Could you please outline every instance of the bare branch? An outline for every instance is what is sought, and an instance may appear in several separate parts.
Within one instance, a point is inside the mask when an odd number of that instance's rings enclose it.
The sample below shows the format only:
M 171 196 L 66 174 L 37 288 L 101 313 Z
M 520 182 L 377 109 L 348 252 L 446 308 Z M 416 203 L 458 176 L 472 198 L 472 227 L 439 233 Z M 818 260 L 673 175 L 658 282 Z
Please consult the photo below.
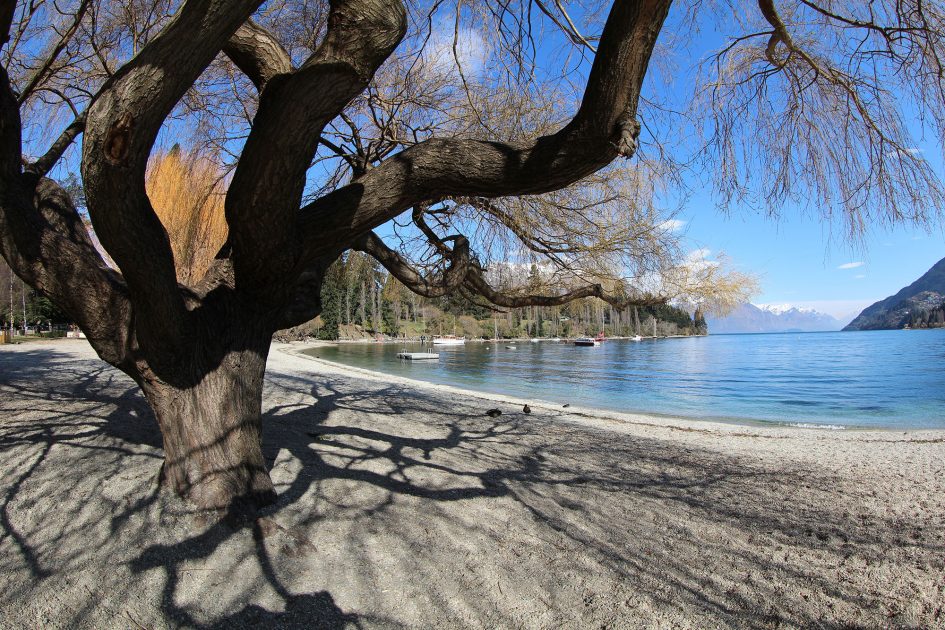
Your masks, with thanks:
M 626 289 L 616 293 L 608 293 L 600 283 L 587 284 L 567 291 L 550 294 L 520 293 L 508 293 L 493 288 L 486 279 L 484 271 L 478 262 L 473 260 L 468 265 L 463 276 L 463 288 L 484 298 L 496 306 L 511 308 L 530 306 L 557 306 L 582 298 L 595 297 L 603 300 L 617 308 L 625 308 L 629 306 L 642 306 L 666 303 L 671 296 L 640 293 L 628 298 Z M 468 239 L 460 234 L 441 239 L 425 220 L 422 208 L 415 208 L 412 216 L 415 223 L 436 251 L 445 256 L 454 256 L 460 243 L 468 249 Z M 426 296 L 422 291 L 416 291 L 415 286 L 425 287 L 410 276 L 406 281 L 372 251 L 368 251 L 391 271 L 402 283 L 413 291 Z M 396 256 L 395 263 L 409 269 L 409 264 L 374 237 L 378 249 L 383 248 L 382 254 Z M 446 244 L 446 240 L 452 240 L 458 244 L 451 251 Z M 455 262 L 451 270 L 456 267 Z
M 67 127 L 46 153 L 31 164 L 26 167 L 26 170 L 37 175 L 44 176 L 48 173 L 62 157 L 65 152 L 85 129 L 87 112 L 83 112 Z
M 493 197 L 537 193 L 559 189 L 605 166 L 619 155 L 632 156 L 639 127 L 635 120 L 639 93 L 656 37 L 666 16 L 670 2 L 662 0 L 615 3 L 604 30 L 598 54 L 592 68 L 581 107 L 571 122 L 558 132 L 527 143 L 507 143 L 470 140 L 430 139 L 396 154 L 349 185 L 303 208 L 303 227 L 311 245 L 305 257 L 316 257 L 322 252 L 315 238 L 344 238 L 344 234 L 362 234 L 418 203 L 450 196 L 470 196 Z
M 849 239 L 859 240 L 870 218 L 886 224 L 906 222 L 925 226 L 945 203 L 945 186 L 919 149 L 916 136 L 934 125 L 941 140 L 945 124 L 945 16 L 935 3 L 893 0 L 839 5 L 833 2 L 757 0 L 760 14 L 771 28 L 766 46 L 751 37 L 736 38 L 716 55 L 712 71 L 716 74 L 694 106 L 709 133 L 705 156 L 710 158 L 723 205 L 736 200 L 763 208 L 774 215 L 787 203 L 806 205 L 829 219 L 839 217 Z
M 584 46 L 593 52 L 597 53 L 597 50 L 579 31 L 565 8 L 559 0 L 555 0 L 555 5 L 562 15 L 564 19 L 563 21 L 540 0 L 535 0 L 535 3 L 543 13 L 551 19 L 568 37 L 575 44 Z
M 77 31 L 90 5 L 90 0 L 83 0 L 77 10 L 72 24 L 60 38 L 60 39 L 47 56 L 43 63 L 37 68 L 31 77 L 27 81 L 25 86 L 18 97 L 18 101 L 21 105 L 32 95 L 38 85 L 45 79 L 51 68 Z
M 795 47 L 792 39 L 774 5 L 773 0 L 758 0 L 758 5 L 762 13 L 765 18 L 773 28 L 773 32 L 770 37 L 765 51 L 768 59 L 775 66 L 782 67 L 787 61 L 777 59 L 776 50 L 778 44 L 782 43 L 787 47 L 789 54 L 794 52 Z
M 615 304 L 622 303 L 613 298 L 608 298 L 600 284 L 587 285 L 556 295 L 545 295 L 531 294 L 513 295 L 497 291 L 487 283 L 481 273 L 472 272 L 466 280 L 466 287 L 498 306 L 508 308 L 516 308 L 528 306 L 558 306 L 582 298 L 595 297 L 607 300 L 613 299 Z M 650 301 L 643 300 L 639 301 L 629 301 L 623 306 L 664 303 L 665 300 Z
M 431 298 L 444 296 L 463 285 L 473 267 L 470 258 L 468 240 L 462 237 L 456 239 L 452 250 L 448 252 L 450 266 L 437 278 L 422 275 L 395 251 L 386 246 L 372 231 L 355 242 L 354 249 L 367 253 L 380 262 L 391 274 L 412 291 L 422 296 Z

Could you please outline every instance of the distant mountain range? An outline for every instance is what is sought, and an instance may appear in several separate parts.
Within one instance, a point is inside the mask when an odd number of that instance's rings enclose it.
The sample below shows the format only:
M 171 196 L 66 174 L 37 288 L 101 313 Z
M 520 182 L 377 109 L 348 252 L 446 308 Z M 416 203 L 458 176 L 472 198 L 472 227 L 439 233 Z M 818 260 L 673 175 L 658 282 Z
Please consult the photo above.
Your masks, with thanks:
M 945 327 L 945 258 L 939 261 L 927 272 L 917 280 L 894 295 L 873 304 L 865 309 L 849 324 L 842 330 L 874 330 L 912 328 Z
M 720 318 L 707 318 L 709 333 L 748 333 L 837 331 L 842 328 L 843 323 L 832 316 L 807 308 L 801 308 L 789 304 L 775 305 L 761 304 L 757 305 L 745 303 L 739 306 L 727 316 Z

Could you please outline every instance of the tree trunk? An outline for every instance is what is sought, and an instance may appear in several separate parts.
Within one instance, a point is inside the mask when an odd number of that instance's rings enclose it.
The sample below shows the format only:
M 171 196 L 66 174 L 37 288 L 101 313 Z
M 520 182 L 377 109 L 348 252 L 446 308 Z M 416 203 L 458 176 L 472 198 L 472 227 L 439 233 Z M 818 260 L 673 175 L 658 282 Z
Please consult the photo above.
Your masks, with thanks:
M 157 378 L 142 378 L 142 388 L 155 413 L 162 433 L 165 459 L 161 472 L 161 483 L 191 501 L 199 508 L 251 513 L 255 508 L 274 502 L 276 495 L 265 464 L 261 446 L 261 408 L 263 380 L 268 347 L 267 343 L 254 348 L 228 351 L 213 367 L 194 370 L 193 383 L 169 384 Z

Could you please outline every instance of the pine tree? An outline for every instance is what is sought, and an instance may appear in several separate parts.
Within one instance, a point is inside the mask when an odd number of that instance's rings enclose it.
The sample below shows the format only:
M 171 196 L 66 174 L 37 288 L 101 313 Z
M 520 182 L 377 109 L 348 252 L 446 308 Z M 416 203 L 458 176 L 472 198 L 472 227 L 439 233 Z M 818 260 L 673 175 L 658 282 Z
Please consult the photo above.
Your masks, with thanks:
M 701 335 L 708 334 L 708 326 L 701 308 L 697 308 L 694 315 L 694 321 L 695 333 Z
M 323 322 L 323 326 L 318 332 L 318 338 L 325 340 L 335 340 L 339 338 L 339 322 L 341 315 L 343 281 L 343 268 L 339 262 L 335 262 L 326 271 L 321 290 L 322 311 L 320 316 Z

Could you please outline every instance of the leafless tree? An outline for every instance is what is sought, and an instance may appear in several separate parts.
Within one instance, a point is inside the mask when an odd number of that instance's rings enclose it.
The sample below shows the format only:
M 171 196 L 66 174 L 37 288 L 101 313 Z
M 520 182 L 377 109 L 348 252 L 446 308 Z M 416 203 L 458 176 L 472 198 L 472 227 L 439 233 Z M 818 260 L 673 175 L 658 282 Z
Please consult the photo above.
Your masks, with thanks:
M 622 307 L 666 300 L 668 287 L 723 287 L 722 294 L 737 293 L 738 282 L 715 267 L 679 267 L 650 203 L 651 176 L 666 164 L 711 163 L 721 191 L 736 199 L 763 199 L 769 208 L 812 193 L 827 209 L 838 208 L 855 226 L 873 216 L 928 221 L 916 200 L 942 201 L 941 185 L 912 143 L 904 112 L 922 112 L 940 137 L 943 126 L 942 11 L 938 1 L 882 0 L 855 6 L 830 0 L 688 1 L 671 14 L 672 0 L 462 2 L 382 0 L 139 0 L 5 1 L 0 6 L 0 251 L 17 274 L 76 318 L 101 358 L 134 378 L 153 408 L 164 439 L 163 482 L 204 508 L 250 509 L 275 497 L 259 444 L 262 381 L 272 333 L 316 316 L 326 268 L 349 248 L 369 253 L 410 289 L 425 296 L 460 291 L 499 306 L 554 305 L 592 295 Z M 224 203 L 228 238 L 205 274 L 182 285 L 175 266 L 174 249 L 145 189 L 149 162 L 161 136 L 183 129 L 211 144 L 230 169 Z M 694 85 L 688 114 L 644 81 L 659 70 L 683 35 L 712 20 L 733 32 Z M 565 284 L 547 292 L 505 292 L 490 283 L 488 251 L 510 252 L 507 242 L 552 262 Z M 673 158 L 673 135 L 647 132 L 641 167 L 617 172 L 613 161 L 637 155 L 643 125 L 675 111 L 706 140 L 693 158 Z M 118 269 L 108 266 L 90 238 L 73 198 L 48 175 L 80 165 L 85 205 L 96 235 Z M 373 231 L 396 218 L 423 247 L 392 247 Z M 463 42 L 476 34 L 492 51 L 479 69 Z M 539 38 L 553 31 L 566 42 L 558 56 L 539 54 Z

